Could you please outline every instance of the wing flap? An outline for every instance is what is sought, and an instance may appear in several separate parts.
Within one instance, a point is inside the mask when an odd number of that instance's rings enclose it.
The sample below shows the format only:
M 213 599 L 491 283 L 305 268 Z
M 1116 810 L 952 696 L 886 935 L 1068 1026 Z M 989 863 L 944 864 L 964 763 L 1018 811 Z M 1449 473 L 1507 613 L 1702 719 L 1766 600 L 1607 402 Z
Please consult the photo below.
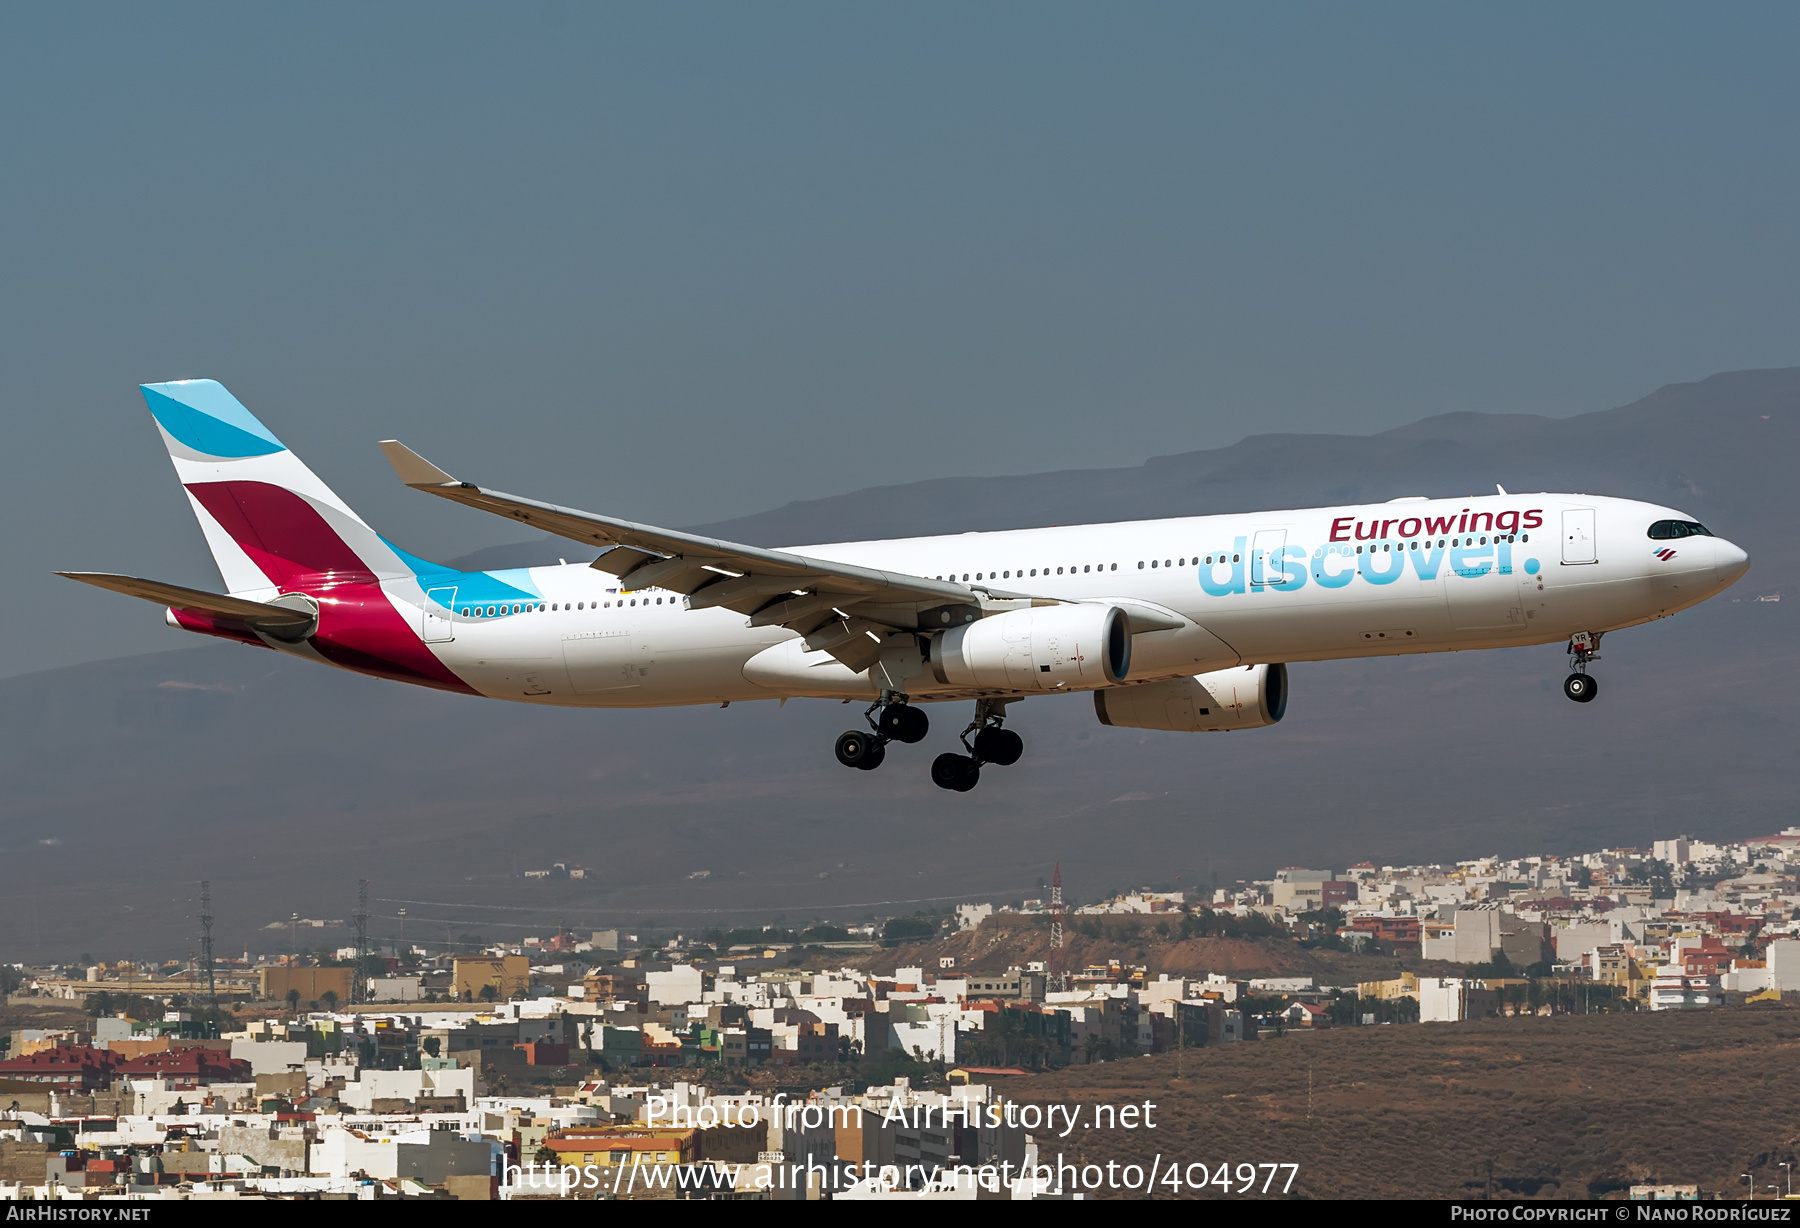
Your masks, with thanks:
M 403 482 L 416 489 L 525 523 L 554 534 L 604 548 L 592 566 L 637 587 L 658 587 L 685 594 L 694 608 L 723 607 L 755 618 L 758 625 L 782 625 L 811 636 L 833 609 L 847 615 L 862 606 L 861 633 L 841 636 L 828 650 L 853 669 L 865 669 L 879 650 L 875 626 L 910 631 L 945 621 L 925 614 L 946 609 L 992 609 L 993 603 L 1029 600 L 1032 595 L 967 585 L 756 547 L 609 517 L 515 496 L 457 480 L 401 443 L 389 439 L 380 445 Z

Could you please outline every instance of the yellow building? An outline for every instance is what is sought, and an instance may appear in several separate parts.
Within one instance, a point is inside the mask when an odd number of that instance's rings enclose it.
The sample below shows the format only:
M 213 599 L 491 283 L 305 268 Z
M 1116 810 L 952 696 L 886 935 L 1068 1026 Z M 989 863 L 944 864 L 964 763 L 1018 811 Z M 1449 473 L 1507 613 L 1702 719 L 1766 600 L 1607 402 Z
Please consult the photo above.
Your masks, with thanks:
M 453 961 L 453 983 L 456 997 L 460 1000 L 480 1001 L 484 987 L 492 986 L 494 1000 L 507 1001 L 516 994 L 525 992 L 529 986 L 529 959 L 521 954 L 495 957 L 457 958 Z
M 1418 986 L 1416 974 L 1404 972 L 1400 977 L 1390 980 L 1358 983 L 1358 997 L 1379 1000 L 1390 1000 L 1405 997 L 1418 998 Z
M 260 970 L 261 997 L 285 1001 L 290 991 L 297 991 L 300 1002 L 315 1002 L 323 1000 L 327 992 L 334 993 L 339 1003 L 351 1002 L 354 969 L 347 967 L 266 967 Z

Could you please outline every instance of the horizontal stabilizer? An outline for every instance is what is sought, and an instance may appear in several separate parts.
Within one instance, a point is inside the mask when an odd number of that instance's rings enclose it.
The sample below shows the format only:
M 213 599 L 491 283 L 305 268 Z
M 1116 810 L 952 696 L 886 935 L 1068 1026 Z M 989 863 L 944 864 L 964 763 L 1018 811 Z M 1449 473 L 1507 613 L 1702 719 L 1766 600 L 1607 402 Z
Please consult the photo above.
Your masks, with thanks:
M 58 572 L 61 576 L 179 610 L 211 615 L 269 628 L 295 627 L 311 623 L 315 617 L 312 612 L 196 590 L 162 582 L 106 573 Z

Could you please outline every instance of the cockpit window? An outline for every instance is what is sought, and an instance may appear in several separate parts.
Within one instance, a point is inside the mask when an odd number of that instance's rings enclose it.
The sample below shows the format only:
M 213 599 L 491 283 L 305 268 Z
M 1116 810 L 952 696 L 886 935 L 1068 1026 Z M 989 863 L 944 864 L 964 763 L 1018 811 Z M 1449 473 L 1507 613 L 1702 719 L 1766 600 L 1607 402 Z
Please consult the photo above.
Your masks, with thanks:
M 1652 523 L 1648 531 L 1648 538 L 1655 540 L 1666 540 L 1694 536 L 1713 536 L 1708 529 L 1696 522 L 1672 520 L 1663 520 Z

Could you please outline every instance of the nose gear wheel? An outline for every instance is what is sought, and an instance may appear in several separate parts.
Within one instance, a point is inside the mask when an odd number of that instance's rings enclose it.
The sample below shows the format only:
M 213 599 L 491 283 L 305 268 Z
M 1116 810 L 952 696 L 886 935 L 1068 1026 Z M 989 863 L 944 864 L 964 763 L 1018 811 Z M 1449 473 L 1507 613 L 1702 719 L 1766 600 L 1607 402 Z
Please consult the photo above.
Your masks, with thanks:
M 1570 700 L 1581 703 L 1591 702 L 1597 695 L 1597 680 L 1588 675 L 1587 670 L 1590 663 L 1599 660 L 1598 650 L 1602 633 L 1596 632 L 1580 632 L 1571 637 L 1568 647 L 1572 671 L 1565 679 L 1563 686 L 1564 693 Z

